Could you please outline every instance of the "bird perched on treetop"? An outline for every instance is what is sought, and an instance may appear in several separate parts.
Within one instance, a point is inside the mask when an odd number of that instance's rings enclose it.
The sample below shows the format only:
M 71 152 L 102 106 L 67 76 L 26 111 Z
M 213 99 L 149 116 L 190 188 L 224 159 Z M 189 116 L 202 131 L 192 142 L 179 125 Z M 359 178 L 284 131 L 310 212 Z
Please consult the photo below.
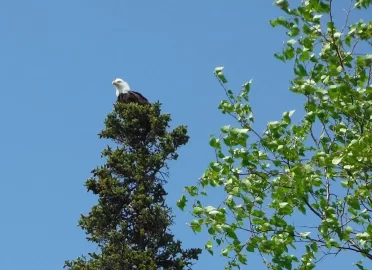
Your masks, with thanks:
M 143 105 L 150 104 L 150 102 L 141 94 L 137 92 L 133 91 L 130 90 L 130 87 L 128 83 L 123 80 L 119 78 L 117 78 L 111 83 L 115 86 L 116 90 L 117 101 L 119 102 L 128 103 L 137 103 Z

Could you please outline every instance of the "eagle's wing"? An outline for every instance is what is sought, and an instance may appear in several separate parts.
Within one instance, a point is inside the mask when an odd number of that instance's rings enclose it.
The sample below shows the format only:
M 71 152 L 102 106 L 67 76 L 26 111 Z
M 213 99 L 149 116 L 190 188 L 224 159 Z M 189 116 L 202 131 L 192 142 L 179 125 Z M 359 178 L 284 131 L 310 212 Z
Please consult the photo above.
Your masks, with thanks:
M 132 95 L 134 95 L 137 102 L 141 104 L 150 104 L 148 100 L 140 93 L 135 91 L 131 91 L 129 92 L 134 94 Z

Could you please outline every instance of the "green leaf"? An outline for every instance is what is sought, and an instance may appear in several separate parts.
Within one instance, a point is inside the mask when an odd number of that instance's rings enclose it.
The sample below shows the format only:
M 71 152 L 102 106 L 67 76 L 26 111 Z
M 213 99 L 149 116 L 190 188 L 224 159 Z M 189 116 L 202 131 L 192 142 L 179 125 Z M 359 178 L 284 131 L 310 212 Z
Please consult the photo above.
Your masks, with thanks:
M 191 196 L 196 196 L 198 193 L 198 188 L 195 186 L 188 186 L 190 187 L 185 187 L 185 189 L 189 194 Z
M 193 210 L 193 215 L 199 215 L 203 213 L 204 211 L 205 210 L 201 207 L 194 207 Z
M 344 232 L 351 233 L 353 232 L 353 228 L 349 226 L 347 226 L 347 228 L 346 226 L 344 230 L 346 231 Z
M 188 200 L 187 199 L 187 198 L 183 195 L 180 200 L 177 201 L 177 206 L 183 211 L 185 207 Z
M 291 39 L 287 41 L 287 44 L 290 45 L 294 45 L 297 41 L 295 39 Z
M 270 21 L 270 23 L 272 27 L 276 27 L 276 26 L 280 25 L 286 28 L 289 28 L 290 27 L 290 23 L 283 17 L 278 17 L 277 19 L 273 20 Z
M 226 82 L 227 84 L 227 81 L 223 73 L 223 71 L 224 67 L 217 67 L 214 69 L 214 73 L 221 82 L 225 84 Z
M 313 242 L 310 246 L 313 252 L 316 252 L 314 253 L 318 252 L 318 246 L 316 242 Z
M 230 249 L 228 248 L 226 248 L 222 250 L 221 255 L 226 257 L 227 256 L 228 256 Z
M 300 233 L 300 237 L 302 238 L 306 238 L 312 233 L 310 232 L 302 232 L 304 233 Z
M 298 64 L 297 67 L 298 69 L 297 74 L 301 76 L 308 76 L 308 74 L 306 70 L 302 64 Z
M 243 87 L 246 92 L 249 93 L 251 84 L 252 82 L 252 80 L 249 81 L 243 84 Z
M 371 239 L 371 235 L 367 232 L 362 232 L 364 233 L 360 233 L 356 234 L 356 238 L 359 239 L 365 240 L 369 240 Z
M 224 67 L 217 67 L 214 69 L 214 73 L 216 74 L 223 71 Z
M 362 266 L 362 262 L 359 262 L 355 264 L 360 270 L 368 270 L 370 269 L 365 268 Z
M 350 205 L 353 209 L 357 210 L 360 210 L 361 208 L 360 209 L 360 204 L 359 200 L 350 196 L 348 198 L 347 196 L 347 200 L 346 198 L 348 205 Z
M 211 235 L 215 235 L 216 233 L 215 228 L 214 230 L 214 226 L 213 226 L 208 229 L 208 233 Z
M 229 124 L 228 126 L 223 126 L 221 129 L 222 132 L 224 133 L 228 133 L 230 129 L 230 128 Z
M 342 161 L 343 157 L 336 157 L 332 159 L 332 164 L 337 165 Z
M 280 204 L 279 202 L 279 207 L 282 208 L 284 208 L 288 205 L 290 204 L 286 202 L 281 202 Z
M 198 220 L 193 220 L 190 225 L 190 226 L 194 232 L 201 232 L 201 225 Z
M 221 147 L 220 140 L 213 137 L 211 137 L 209 142 L 210 146 L 211 146 L 216 149 L 221 149 Z
M 242 254 L 240 253 L 239 252 L 238 257 L 239 262 L 245 265 L 247 264 L 247 259 L 245 254 Z
M 330 240 L 326 242 L 326 246 L 329 248 L 334 247 L 332 246 L 336 247 L 340 247 L 339 243 L 334 239 L 330 239 Z
M 284 63 L 286 59 L 285 58 L 284 54 L 281 54 L 275 53 L 274 56 L 276 58 L 279 60 L 283 61 Z
M 302 61 L 306 61 L 310 59 L 310 53 L 307 51 L 303 51 L 300 55 L 300 60 Z
M 208 241 L 205 245 L 205 249 L 212 255 L 213 255 L 213 250 L 212 252 L 213 245 L 212 241 Z

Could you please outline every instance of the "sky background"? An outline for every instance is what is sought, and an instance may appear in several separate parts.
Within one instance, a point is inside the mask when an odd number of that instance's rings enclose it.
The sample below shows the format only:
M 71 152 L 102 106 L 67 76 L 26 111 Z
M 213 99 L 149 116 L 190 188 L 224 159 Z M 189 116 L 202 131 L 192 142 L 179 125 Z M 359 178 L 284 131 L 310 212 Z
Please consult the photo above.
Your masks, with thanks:
M 190 142 L 179 151 L 180 159 L 171 165 L 167 199 L 176 216 L 173 232 L 184 243 L 184 247 L 203 247 L 208 237 L 204 234 L 195 235 L 186 224 L 193 216 L 178 210 L 176 203 L 183 193 L 183 186 L 195 184 L 215 155 L 208 144 L 210 134 L 218 134 L 221 126 L 232 122 L 228 117 L 222 117 L 216 107 L 225 95 L 212 73 L 216 66 L 223 66 L 231 88 L 237 91 L 244 82 L 253 79 L 251 98 L 258 130 L 263 131 L 267 121 L 279 120 L 282 112 L 301 108 L 301 99 L 287 91 L 292 74 L 292 64 L 284 64 L 273 57 L 274 53 L 281 50 L 285 36 L 283 30 L 270 27 L 268 21 L 283 14 L 269 1 L 210 1 L 175 1 L 73 0 L 57 1 L 37 0 L 32 1 L 6 0 L 0 2 L 0 118 L 1 122 L 0 143 L 0 213 L 0 270 L 45 270 L 62 269 L 64 261 L 92 251 L 96 251 L 96 247 L 86 241 L 84 231 L 76 226 L 81 213 L 87 213 L 97 199 L 86 191 L 84 184 L 92 169 L 103 162 L 99 154 L 108 142 L 98 138 L 97 133 L 102 129 L 106 114 L 112 110 L 116 97 L 111 81 L 119 76 L 129 82 L 132 88 L 142 93 L 151 101 L 161 100 L 164 112 L 172 113 L 172 127 L 183 123 L 189 127 Z M 225 262 L 217 253 L 214 257 L 204 252 L 193 269 L 222 269 Z M 352 260 L 339 256 L 325 259 L 316 269 L 326 269 L 330 266 L 341 269 L 352 269 Z M 254 258 L 250 269 L 264 269 Z

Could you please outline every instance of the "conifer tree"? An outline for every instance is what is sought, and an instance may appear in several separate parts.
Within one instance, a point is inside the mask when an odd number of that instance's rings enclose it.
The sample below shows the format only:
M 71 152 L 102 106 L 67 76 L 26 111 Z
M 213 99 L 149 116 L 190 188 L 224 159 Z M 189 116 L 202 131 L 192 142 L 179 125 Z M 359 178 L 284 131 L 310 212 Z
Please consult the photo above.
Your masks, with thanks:
M 167 161 L 176 160 L 178 156 L 177 149 L 188 142 L 187 126 L 179 126 L 168 132 L 169 124 L 171 119 L 169 114 L 161 114 L 161 104 L 146 105 L 115 103 L 113 112 L 108 115 L 105 121 L 105 129 L 99 134 L 100 138 L 109 139 L 115 143 L 115 147 L 109 145 L 102 151 L 102 156 L 106 158 L 106 163 L 92 171 L 93 176 L 86 181 L 87 190 L 99 196 L 97 205 L 93 206 L 88 215 L 81 215 L 79 226 L 86 231 L 88 241 L 98 244 L 99 250 L 71 261 L 66 261 L 64 267 L 71 270 L 85 269 L 96 270 L 142 269 L 146 270 L 157 269 L 191 269 L 192 260 L 197 260 L 201 250 L 196 248 L 188 249 L 182 249 L 180 241 L 176 240 L 170 230 L 173 220 L 171 210 L 165 203 L 166 192 L 163 186 L 167 181 L 168 173 Z

